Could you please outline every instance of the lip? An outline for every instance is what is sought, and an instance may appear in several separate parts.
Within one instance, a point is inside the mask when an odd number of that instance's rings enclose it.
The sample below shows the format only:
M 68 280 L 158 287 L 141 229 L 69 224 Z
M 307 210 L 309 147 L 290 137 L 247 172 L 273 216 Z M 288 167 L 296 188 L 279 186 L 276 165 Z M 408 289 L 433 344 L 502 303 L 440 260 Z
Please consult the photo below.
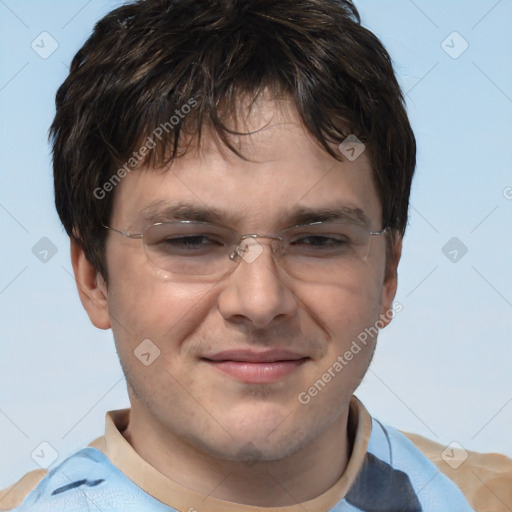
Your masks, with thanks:
M 280 349 L 273 349 L 265 351 L 243 350 L 229 350 L 223 351 L 207 356 L 203 356 L 203 358 L 216 362 L 225 361 L 248 362 L 255 363 L 265 363 L 281 361 L 291 361 L 305 358 L 306 356 L 288 350 Z
M 296 371 L 309 357 L 286 350 L 275 350 L 259 352 L 247 350 L 232 350 L 224 351 L 202 358 L 205 362 L 214 367 L 218 370 L 245 383 L 269 383 L 277 381 Z

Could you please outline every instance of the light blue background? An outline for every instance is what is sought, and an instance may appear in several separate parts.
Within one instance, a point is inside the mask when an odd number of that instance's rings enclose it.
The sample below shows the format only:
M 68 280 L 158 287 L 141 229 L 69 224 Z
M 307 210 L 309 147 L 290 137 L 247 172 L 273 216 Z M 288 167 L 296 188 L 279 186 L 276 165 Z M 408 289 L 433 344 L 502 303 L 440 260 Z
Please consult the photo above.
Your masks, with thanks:
M 399 273 L 398 299 L 404 309 L 381 334 L 377 354 L 358 395 L 376 417 L 399 428 L 420 433 L 445 445 L 455 440 L 467 449 L 512 453 L 510 430 L 512 422 L 512 347 L 512 242 L 512 4 L 510 0 L 451 1 L 409 0 L 356 0 L 364 24 L 377 33 L 392 55 L 407 98 L 409 111 L 418 142 L 418 166 L 411 199 L 411 216 Z M 38 467 L 29 455 L 44 440 L 58 450 L 59 460 L 103 433 L 105 411 L 128 406 L 125 384 L 110 333 L 92 328 L 80 304 L 72 277 L 67 238 L 54 211 L 51 168 L 47 132 L 54 114 L 54 98 L 57 87 L 64 80 L 71 59 L 90 32 L 94 22 L 121 2 L 103 0 L 77 1 L 0 0 L 0 38 L 1 178 L 0 201 L 1 244 L 0 303 L 1 310 L 0 367 L 0 488 Z M 50 33 L 60 46 L 49 58 L 43 59 L 31 49 L 31 42 L 43 31 Z M 458 59 L 450 58 L 440 44 L 456 30 L 470 46 Z M 31 248 L 44 236 L 56 245 L 58 253 L 45 264 L 36 259 Z M 454 264 L 440 250 L 455 235 L 468 247 L 468 253 Z M 450 37 L 447 42 L 457 52 L 462 41 Z

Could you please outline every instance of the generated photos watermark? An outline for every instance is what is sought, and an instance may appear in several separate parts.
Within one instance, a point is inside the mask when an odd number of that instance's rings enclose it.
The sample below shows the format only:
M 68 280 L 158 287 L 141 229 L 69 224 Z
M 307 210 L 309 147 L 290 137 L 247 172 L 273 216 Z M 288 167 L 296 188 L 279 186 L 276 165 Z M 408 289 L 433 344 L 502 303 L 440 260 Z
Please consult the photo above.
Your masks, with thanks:
M 317 396 L 336 376 L 340 374 L 343 370 L 362 350 L 367 345 L 368 341 L 374 339 L 380 330 L 403 309 L 403 305 L 398 302 L 393 303 L 392 308 L 387 310 L 385 314 L 370 327 L 365 328 L 352 342 L 351 346 L 342 354 L 338 355 L 337 359 L 324 372 L 308 389 L 299 393 L 297 397 L 298 401 L 303 405 L 309 404 L 313 398 Z

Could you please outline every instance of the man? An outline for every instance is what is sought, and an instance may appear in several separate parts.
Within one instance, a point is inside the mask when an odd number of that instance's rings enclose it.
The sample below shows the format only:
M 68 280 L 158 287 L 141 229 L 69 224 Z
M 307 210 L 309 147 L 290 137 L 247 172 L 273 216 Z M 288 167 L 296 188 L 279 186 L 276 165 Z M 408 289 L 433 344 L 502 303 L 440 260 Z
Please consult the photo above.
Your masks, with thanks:
M 356 8 L 348 1 L 316 0 L 245 1 L 142 0 L 113 11 L 98 23 L 93 34 L 74 58 L 69 76 L 57 93 L 57 112 L 52 128 L 56 206 L 71 241 L 71 256 L 80 298 L 94 326 L 112 330 L 128 386 L 132 409 L 108 413 L 105 434 L 49 472 L 33 472 L 0 495 L 1 509 L 24 511 L 255 511 L 439 511 L 488 510 L 497 485 L 507 490 L 508 459 L 472 454 L 464 470 L 448 478 L 404 435 L 372 418 L 353 394 L 371 362 L 379 330 L 387 325 L 401 305 L 393 303 L 415 159 L 415 141 L 387 52 L 374 35 L 361 26 Z M 411 439 L 434 460 L 443 448 L 413 435 Z M 469 477 L 476 468 L 485 475 L 477 487 Z

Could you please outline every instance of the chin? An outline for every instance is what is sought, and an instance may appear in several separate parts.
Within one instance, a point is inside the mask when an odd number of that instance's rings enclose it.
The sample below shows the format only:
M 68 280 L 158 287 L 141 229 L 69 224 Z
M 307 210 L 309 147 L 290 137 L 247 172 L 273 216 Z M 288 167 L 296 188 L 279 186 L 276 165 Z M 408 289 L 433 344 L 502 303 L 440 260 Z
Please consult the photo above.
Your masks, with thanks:
M 228 430 L 230 437 L 221 449 L 217 449 L 217 457 L 229 460 L 245 461 L 249 463 L 259 461 L 276 461 L 286 458 L 308 443 L 308 440 L 315 436 L 315 428 L 312 424 L 309 430 L 303 421 L 297 422 L 289 412 L 281 410 L 279 415 L 273 414 L 262 415 L 254 414 L 247 414 L 236 424 L 231 422 Z
M 305 439 L 292 438 L 288 435 L 283 438 L 273 440 L 265 439 L 259 439 L 252 437 L 238 437 L 234 439 L 230 439 L 228 444 L 213 445 L 209 445 L 206 450 L 209 454 L 219 459 L 242 462 L 249 467 L 258 462 L 263 462 L 278 461 L 288 457 L 297 451 L 305 444 Z

